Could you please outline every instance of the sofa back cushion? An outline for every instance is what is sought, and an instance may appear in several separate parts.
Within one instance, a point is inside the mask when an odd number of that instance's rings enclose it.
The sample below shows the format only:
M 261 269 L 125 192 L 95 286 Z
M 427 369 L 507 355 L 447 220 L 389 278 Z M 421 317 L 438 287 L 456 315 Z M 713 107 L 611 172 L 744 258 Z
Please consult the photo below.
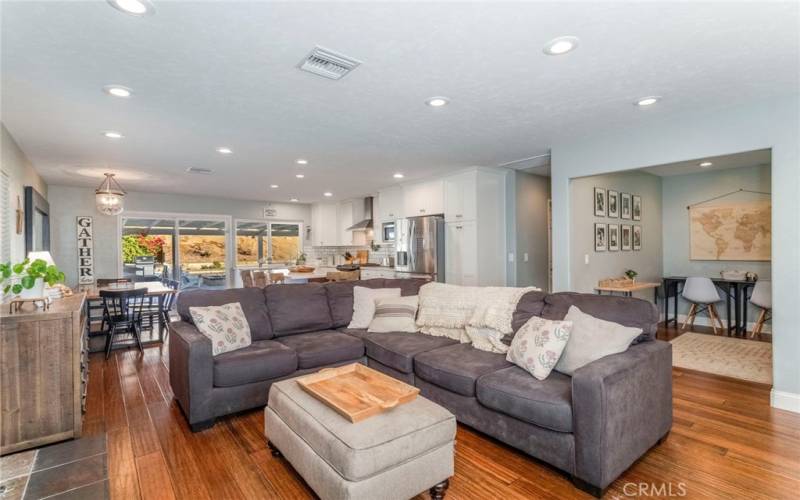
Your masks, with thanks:
M 275 335 L 278 337 L 300 333 L 330 329 L 333 325 L 326 289 L 324 285 L 317 283 L 310 283 L 306 284 L 273 284 L 264 288 L 263 292 L 266 296 L 266 301 Z
M 352 320 L 353 310 L 353 288 L 356 286 L 375 289 L 384 288 L 384 278 L 376 278 L 374 279 L 355 281 L 331 282 L 324 285 L 327 291 L 328 301 L 333 322 L 333 328 L 338 328 L 347 327 Z
M 641 328 L 642 332 L 633 342 L 633 344 L 654 339 L 659 319 L 658 308 L 652 303 L 641 299 L 625 297 L 576 293 L 572 292 L 563 292 L 547 295 L 541 317 L 554 320 L 563 320 L 570 308 L 573 304 L 582 312 L 603 320 L 615 322 L 628 327 Z
M 224 290 L 193 290 L 181 292 L 178 296 L 177 303 L 177 311 L 183 321 L 194 324 L 188 308 L 193 307 L 220 306 L 232 303 L 239 303 L 247 320 L 253 340 L 270 340 L 274 335 L 263 294 L 262 289 L 258 288 L 236 288 Z
M 512 317 L 512 329 L 516 333 L 522 326 L 526 324 L 531 317 L 537 316 L 541 317 L 545 304 L 544 298 L 547 294 L 541 291 L 531 291 L 522 296 L 517 305 Z
M 385 279 L 382 288 L 400 288 L 401 292 L 401 296 L 412 296 L 419 295 L 420 287 L 431 281 L 424 278 L 401 278 L 399 279 Z

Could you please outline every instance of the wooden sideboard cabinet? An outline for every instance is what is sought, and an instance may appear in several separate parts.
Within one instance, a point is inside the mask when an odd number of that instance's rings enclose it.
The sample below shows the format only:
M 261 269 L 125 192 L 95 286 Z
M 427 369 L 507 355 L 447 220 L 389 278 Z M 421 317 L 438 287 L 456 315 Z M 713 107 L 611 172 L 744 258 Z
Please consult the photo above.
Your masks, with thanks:
M 88 355 L 84 305 L 85 293 L 77 294 L 53 301 L 48 310 L 34 309 L 28 303 L 21 312 L 9 314 L 8 304 L 3 304 L 0 313 L 0 409 L 0 455 L 6 454 L 80 436 L 88 376 Z

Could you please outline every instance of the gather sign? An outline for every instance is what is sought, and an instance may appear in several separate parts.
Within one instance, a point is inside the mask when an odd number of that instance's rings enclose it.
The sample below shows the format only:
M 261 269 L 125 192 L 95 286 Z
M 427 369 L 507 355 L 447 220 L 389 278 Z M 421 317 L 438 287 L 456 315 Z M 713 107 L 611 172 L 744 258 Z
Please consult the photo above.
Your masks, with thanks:
M 77 238 L 78 260 L 78 283 L 82 285 L 94 283 L 93 257 L 93 218 L 90 216 L 77 216 Z

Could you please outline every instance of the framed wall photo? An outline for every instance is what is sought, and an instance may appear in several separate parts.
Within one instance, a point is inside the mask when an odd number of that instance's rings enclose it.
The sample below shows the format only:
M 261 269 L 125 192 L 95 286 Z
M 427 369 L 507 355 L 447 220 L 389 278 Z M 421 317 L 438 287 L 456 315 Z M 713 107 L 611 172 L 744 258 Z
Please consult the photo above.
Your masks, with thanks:
M 619 251 L 619 224 L 608 224 L 608 251 Z
M 624 224 L 620 226 L 620 245 L 622 251 L 630 251 L 632 247 L 632 229 L 631 225 Z
M 602 252 L 607 250 L 607 225 L 603 223 L 595 223 L 594 226 L 595 252 Z
M 640 221 L 642 216 L 642 200 L 641 196 L 637 195 L 632 195 L 632 218 L 636 221 Z
M 620 218 L 631 220 L 631 194 L 627 193 L 621 193 L 619 197 L 620 211 Z
M 619 218 L 619 192 L 612 190 L 608 190 L 607 195 L 608 218 Z
M 594 215 L 600 217 L 605 217 L 607 213 L 607 194 L 606 189 L 594 187 Z
M 641 225 L 634 225 L 632 231 L 632 247 L 634 251 L 639 251 L 642 247 L 642 229 Z

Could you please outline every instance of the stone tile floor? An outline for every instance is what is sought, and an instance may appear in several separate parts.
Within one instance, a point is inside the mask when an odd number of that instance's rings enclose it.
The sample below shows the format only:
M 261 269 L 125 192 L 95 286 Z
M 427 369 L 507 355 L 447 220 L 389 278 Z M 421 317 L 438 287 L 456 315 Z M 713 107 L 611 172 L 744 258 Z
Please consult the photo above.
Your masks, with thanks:
M 101 435 L 63 442 L 37 449 L 20 452 L 0 458 L 0 500 L 77 499 L 95 500 L 109 498 L 107 447 L 105 435 Z

